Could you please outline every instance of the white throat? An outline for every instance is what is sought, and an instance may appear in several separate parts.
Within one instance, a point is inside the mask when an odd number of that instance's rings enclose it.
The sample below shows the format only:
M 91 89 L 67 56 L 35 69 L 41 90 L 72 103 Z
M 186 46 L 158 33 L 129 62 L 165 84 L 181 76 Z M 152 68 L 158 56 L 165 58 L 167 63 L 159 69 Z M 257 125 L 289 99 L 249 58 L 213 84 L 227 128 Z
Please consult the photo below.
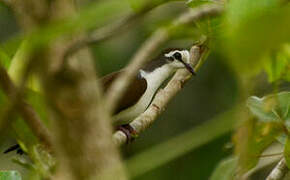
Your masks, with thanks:
M 139 75 L 146 79 L 147 85 L 146 91 L 145 91 L 143 95 L 137 103 L 132 107 L 121 112 L 114 117 L 113 120 L 116 125 L 128 123 L 138 116 L 140 114 L 146 110 L 152 100 L 153 97 L 156 92 L 161 85 L 175 70 L 176 69 L 172 67 L 166 64 L 150 72 L 147 72 L 141 69 L 139 73 L 141 74 Z
M 140 71 L 140 75 L 144 78 L 146 79 L 147 83 L 147 89 L 151 89 L 150 90 L 155 92 L 166 79 L 171 75 L 172 75 L 175 70 L 174 69 L 174 68 L 167 64 L 166 64 L 162 66 L 157 68 L 151 72 L 147 72 L 141 69 Z

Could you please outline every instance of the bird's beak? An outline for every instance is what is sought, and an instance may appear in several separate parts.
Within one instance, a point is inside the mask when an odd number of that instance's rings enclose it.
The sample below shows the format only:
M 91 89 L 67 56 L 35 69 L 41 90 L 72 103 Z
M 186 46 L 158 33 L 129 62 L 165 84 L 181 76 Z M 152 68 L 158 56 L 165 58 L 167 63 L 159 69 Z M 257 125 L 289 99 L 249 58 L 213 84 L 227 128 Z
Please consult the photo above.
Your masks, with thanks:
M 193 74 L 191 75 L 196 75 L 196 74 L 192 66 L 189 64 L 182 61 L 182 62 L 187 70 L 191 73 Z

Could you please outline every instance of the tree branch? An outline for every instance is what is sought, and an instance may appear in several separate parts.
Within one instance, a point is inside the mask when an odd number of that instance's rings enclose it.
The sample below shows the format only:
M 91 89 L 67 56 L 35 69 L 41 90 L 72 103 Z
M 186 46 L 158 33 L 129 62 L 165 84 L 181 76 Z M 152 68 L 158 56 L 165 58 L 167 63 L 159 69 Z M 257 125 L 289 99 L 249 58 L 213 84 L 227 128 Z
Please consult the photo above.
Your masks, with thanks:
M 83 48 L 88 45 L 93 44 L 112 38 L 116 35 L 121 33 L 126 29 L 127 29 L 131 26 L 145 14 L 146 13 L 141 13 L 137 14 L 132 14 L 128 15 L 117 21 L 104 27 L 97 29 L 88 35 L 88 36 L 81 39 L 75 43 L 70 46 L 67 50 L 64 55 L 64 59 L 65 59 L 64 63 L 66 63 L 67 58 L 71 55 L 75 53 L 79 50 Z
M 271 172 L 267 178 L 265 179 L 268 180 L 282 180 L 285 176 L 289 170 L 286 164 L 286 162 L 285 158 L 282 158 Z
M 129 64 L 124 72 L 118 79 L 114 81 L 108 92 L 106 98 L 107 106 L 111 112 L 119 100 L 122 96 L 125 90 L 132 79 L 133 75 L 137 73 L 138 69 L 145 63 L 150 60 L 150 56 L 166 41 L 170 38 L 170 29 L 182 25 L 184 25 L 202 18 L 206 17 L 219 15 L 224 9 L 221 5 L 211 4 L 213 5 L 206 5 L 198 7 L 199 8 L 192 9 L 178 17 L 169 28 L 160 28 L 154 32 L 151 36 L 141 47 L 133 57 L 130 64 Z
M 186 82 L 190 79 L 192 75 L 186 70 L 178 70 L 174 76 L 167 85 L 164 89 L 160 90 L 159 91 L 156 95 L 150 106 L 149 106 L 145 112 L 138 117 L 132 122 L 130 124 L 136 131 L 139 134 L 150 126 L 164 109 L 169 102 L 182 88 Z M 202 61 L 202 56 L 206 54 L 206 47 L 201 44 L 197 44 L 199 45 L 194 45 L 191 49 L 191 64 L 195 66 L 195 71 L 197 71 L 200 66 L 198 65 L 203 62 Z M 115 143 L 119 145 L 123 144 L 127 141 L 127 137 L 122 131 L 118 131 L 113 135 L 113 139 Z
M 51 147 L 51 137 L 50 133 L 43 123 L 42 122 L 35 110 L 34 110 L 32 106 L 31 106 L 22 99 L 17 99 L 17 103 L 15 105 L 19 112 L 22 117 L 27 123 L 36 137 L 38 137 L 40 141 L 44 143 L 47 147 Z M 0 85 L 2 88 L 4 92 L 11 101 L 14 102 L 14 99 L 18 97 L 18 90 L 11 80 L 6 70 L 1 66 L 0 67 Z M 10 109 L 14 110 L 13 108 Z

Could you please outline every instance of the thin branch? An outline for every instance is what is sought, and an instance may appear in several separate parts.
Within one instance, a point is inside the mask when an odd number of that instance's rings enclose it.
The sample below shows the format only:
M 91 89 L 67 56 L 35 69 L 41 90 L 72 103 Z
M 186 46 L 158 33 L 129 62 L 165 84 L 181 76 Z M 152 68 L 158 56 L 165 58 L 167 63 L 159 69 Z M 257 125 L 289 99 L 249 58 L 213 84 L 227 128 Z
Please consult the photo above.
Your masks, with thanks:
M 182 88 L 186 82 L 190 79 L 191 75 L 187 70 L 178 70 L 174 76 L 167 85 L 166 87 L 158 92 L 155 97 L 151 104 L 145 112 L 138 117 L 132 122 L 130 124 L 136 131 L 139 134 L 150 126 L 164 109 L 165 107 L 169 102 Z M 194 45 L 191 49 L 191 64 L 195 65 L 195 71 L 197 71 L 200 63 L 202 63 L 202 59 L 201 57 L 206 54 L 205 47 L 204 45 Z M 121 131 L 117 131 L 113 136 L 113 139 L 115 143 L 119 145 L 124 144 L 127 140 L 127 138 L 125 134 Z
M 79 50 L 87 46 L 88 45 L 99 43 L 99 42 L 107 40 L 114 37 L 114 36 L 119 35 L 134 24 L 137 20 L 141 19 L 145 13 L 140 13 L 136 14 L 130 14 L 113 23 L 101 28 L 97 29 L 91 33 L 87 36 L 81 39 L 75 43 L 71 45 L 65 53 L 64 55 L 65 63 L 67 59 L 68 59 L 68 57 L 75 53 Z
M 120 98 L 123 94 L 125 90 L 130 82 L 134 74 L 136 74 L 139 68 L 145 63 L 150 60 L 150 56 L 165 42 L 170 38 L 170 29 L 178 26 L 187 24 L 206 17 L 219 15 L 223 11 L 224 7 L 214 4 L 210 5 L 206 5 L 198 7 L 199 8 L 192 9 L 187 12 L 183 14 L 175 20 L 170 28 L 160 28 L 154 32 L 151 36 L 141 47 L 133 57 L 130 64 L 129 64 L 124 72 L 118 79 L 114 81 L 108 92 L 106 97 L 107 107 L 112 111 Z
M 286 162 L 285 158 L 282 158 L 271 172 L 267 178 L 265 179 L 268 180 L 282 180 L 285 176 L 289 170 L 286 164 Z
M 44 143 L 47 147 L 51 147 L 51 136 L 48 130 L 44 125 L 36 112 L 33 108 L 32 106 L 27 103 L 22 99 L 18 99 L 19 95 L 19 91 L 13 83 L 9 76 L 7 72 L 4 68 L 0 66 L 0 85 L 2 88 L 5 94 L 9 97 L 12 102 L 17 101 L 17 103 L 12 103 L 12 106 L 19 110 L 20 114 L 27 123 L 31 129 L 34 134 L 38 137 L 40 141 Z M 15 109 L 13 108 L 8 108 L 14 111 Z M 11 113 L 6 113 L 9 114 Z
M 145 4 L 143 8 L 138 12 L 134 13 L 132 13 L 124 17 L 123 17 L 115 22 L 106 26 L 99 28 L 93 31 L 87 36 L 81 39 L 75 43 L 71 45 L 65 53 L 64 55 L 64 59 L 65 59 L 64 63 L 66 63 L 68 57 L 75 53 L 79 50 L 87 46 L 88 45 L 95 44 L 109 39 L 121 34 L 123 32 L 131 27 L 135 23 L 140 21 L 144 16 L 145 15 L 154 8 L 158 7 L 160 4 L 152 6 L 149 2 L 148 4 Z

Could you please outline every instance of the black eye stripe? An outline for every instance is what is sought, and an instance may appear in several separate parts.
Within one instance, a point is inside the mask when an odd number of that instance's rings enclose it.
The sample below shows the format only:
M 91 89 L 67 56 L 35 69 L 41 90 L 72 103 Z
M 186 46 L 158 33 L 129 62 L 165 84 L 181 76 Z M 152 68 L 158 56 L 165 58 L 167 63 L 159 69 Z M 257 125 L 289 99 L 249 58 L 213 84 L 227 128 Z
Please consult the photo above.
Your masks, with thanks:
M 173 57 L 177 60 L 181 60 L 182 58 L 182 57 L 181 53 L 177 52 L 176 51 L 173 55 Z

